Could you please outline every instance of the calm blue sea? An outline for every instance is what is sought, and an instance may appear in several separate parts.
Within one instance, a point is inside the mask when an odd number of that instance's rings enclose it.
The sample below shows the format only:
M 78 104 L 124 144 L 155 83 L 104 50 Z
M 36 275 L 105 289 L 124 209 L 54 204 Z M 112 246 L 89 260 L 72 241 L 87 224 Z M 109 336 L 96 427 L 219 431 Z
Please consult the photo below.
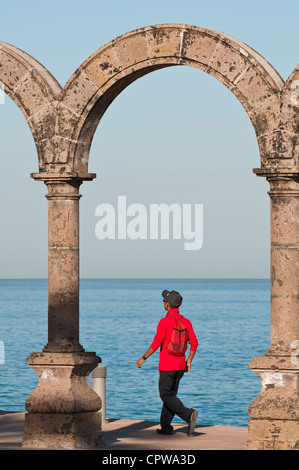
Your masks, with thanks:
M 106 391 L 106 418 L 140 419 L 159 421 L 161 402 L 158 391 L 158 351 L 146 361 L 141 369 L 136 368 L 136 362 L 147 350 L 153 339 L 158 321 L 165 315 L 161 294 L 164 289 L 180 291 L 184 300 L 180 311 L 191 320 L 199 341 L 199 347 L 192 364 L 192 370 L 182 378 L 178 395 L 186 406 L 196 408 L 199 412 L 198 423 L 208 425 L 248 426 L 248 405 L 258 394 L 261 387 L 259 378 L 248 368 L 248 363 L 255 355 L 264 355 L 270 344 L 270 281 L 253 279 L 189 280 L 84 280 L 80 280 L 80 342 L 86 351 L 94 351 L 102 358 L 102 362 L 107 368 Z M 0 410 L 25 411 L 25 399 L 37 386 L 37 374 L 25 364 L 26 358 L 33 352 L 40 352 L 47 342 L 47 280 L 0 280 L 0 340 L 5 352 L 0 364 Z

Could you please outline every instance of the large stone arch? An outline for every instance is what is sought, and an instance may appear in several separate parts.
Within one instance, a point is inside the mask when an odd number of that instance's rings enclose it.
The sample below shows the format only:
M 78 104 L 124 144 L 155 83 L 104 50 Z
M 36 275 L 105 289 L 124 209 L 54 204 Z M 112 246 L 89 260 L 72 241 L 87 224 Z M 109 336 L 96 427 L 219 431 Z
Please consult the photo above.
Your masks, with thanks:
M 76 71 L 63 89 L 44 67 L 23 51 L 4 43 L 0 43 L 0 77 L 5 90 L 22 111 L 30 127 L 36 144 L 39 161 L 39 173 L 31 174 L 34 178 L 45 182 L 48 187 L 49 215 L 49 261 L 48 278 L 49 292 L 48 343 L 41 353 L 32 353 L 27 362 L 40 376 L 39 384 L 26 401 L 27 414 L 23 446 L 28 447 L 55 447 L 59 448 L 98 447 L 103 444 L 99 411 L 101 404 L 100 400 L 88 385 L 86 378 L 100 360 L 94 353 L 85 352 L 79 341 L 79 187 L 83 181 L 93 179 L 96 175 L 88 173 L 89 150 L 96 129 L 107 108 L 123 89 L 141 76 L 164 67 L 183 65 L 195 67 L 213 76 L 230 89 L 245 109 L 255 130 L 261 157 L 261 167 L 253 170 L 257 175 L 266 177 L 270 184 L 271 212 L 271 346 L 264 356 L 254 358 L 249 367 L 262 379 L 261 393 L 249 406 L 250 417 L 247 449 L 298 449 L 298 357 L 293 355 L 299 343 L 299 235 L 299 166 L 298 143 L 299 115 L 299 65 L 285 83 L 269 63 L 249 46 L 225 34 L 194 26 L 169 24 L 145 27 L 120 36 L 93 53 Z
M 230 89 L 245 109 L 254 127 L 259 144 L 262 161 L 268 159 L 264 136 L 269 134 L 278 124 L 280 108 L 280 93 L 283 87 L 283 80 L 264 58 L 245 44 L 225 34 L 194 26 L 169 24 L 147 27 L 125 34 L 105 45 L 89 57 L 78 69 L 65 85 L 63 92 L 63 105 L 78 116 L 73 128 L 72 139 L 74 146 L 70 150 L 69 161 L 74 156 L 74 172 L 87 171 L 89 151 L 94 133 L 102 116 L 110 104 L 123 89 L 140 77 L 155 70 L 171 66 L 188 65 L 199 69 L 213 76 Z

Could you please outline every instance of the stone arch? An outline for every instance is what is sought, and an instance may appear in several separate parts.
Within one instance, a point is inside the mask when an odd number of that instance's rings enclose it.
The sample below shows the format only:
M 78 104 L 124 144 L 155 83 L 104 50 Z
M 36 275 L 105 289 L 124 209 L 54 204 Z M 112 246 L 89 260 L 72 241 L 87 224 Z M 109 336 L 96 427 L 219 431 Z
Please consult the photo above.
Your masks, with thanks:
M 45 142 L 55 133 L 55 105 L 61 91 L 61 86 L 44 66 L 28 54 L 17 48 L 4 42 L 0 42 L 0 79 L 3 84 L 4 90 L 20 109 L 24 116 L 29 126 L 34 139 L 39 157 L 40 169 L 42 166 L 43 156 L 43 149 Z
M 63 105 L 76 116 L 71 137 L 73 145 L 69 150 L 69 161 L 74 158 L 73 172 L 87 172 L 89 151 L 94 133 L 101 118 L 110 104 L 123 89 L 140 77 L 155 70 L 169 66 L 188 65 L 199 69 L 213 76 L 230 89 L 245 109 L 254 127 L 258 140 L 262 162 L 267 160 L 268 155 L 265 137 L 278 125 L 280 106 L 280 93 L 284 84 L 283 80 L 267 61 L 247 45 L 225 34 L 199 27 L 184 25 L 165 24 L 142 28 L 123 35 L 107 44 L 95 52 L 82 64 L 65 85 L 62 99 Z

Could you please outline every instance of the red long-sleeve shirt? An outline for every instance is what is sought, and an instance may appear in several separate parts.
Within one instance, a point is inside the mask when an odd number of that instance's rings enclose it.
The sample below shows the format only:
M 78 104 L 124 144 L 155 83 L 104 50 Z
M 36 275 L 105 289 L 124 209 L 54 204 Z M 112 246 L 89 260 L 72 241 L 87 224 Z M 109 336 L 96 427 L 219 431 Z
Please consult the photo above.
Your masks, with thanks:
M 165 317 L 160 320 L 157 327 L 157 331 L 151 346 L 151 347 L 155 352 L 160 347 L 159 371 L 181 370 L 185 370 L 186 366 L 186 360 L 185 355 L 180 357 L 175 356 L 168 353 L 166 346 L 170 339 L 170 337 L 175 321 L 173 317 L 180 320 L 181 316 L 178 308 L 172 308 L 167 313 Z M 196 351 L 198 345 L 198 341 L 193 329 L 192 324 L 189 320 L 183 317 L 182 322 L 187 329 L 188 333 L 190 348 L 191 351 Z

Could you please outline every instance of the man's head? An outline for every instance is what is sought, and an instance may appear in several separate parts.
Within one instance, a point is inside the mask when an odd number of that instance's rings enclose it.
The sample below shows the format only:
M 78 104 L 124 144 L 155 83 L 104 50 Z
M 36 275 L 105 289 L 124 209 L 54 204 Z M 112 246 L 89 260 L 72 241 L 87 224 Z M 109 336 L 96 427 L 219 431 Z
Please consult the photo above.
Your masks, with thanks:
M 175 308 L 180 306 L 182 302 L 183 299 L 179 292 L 173 290 L 173 291 L 164 290 L 162 293 L 163 300 L 164 302 L 164 306 L 166 310 L 169 310 L 168 306 L 171 308 Z

